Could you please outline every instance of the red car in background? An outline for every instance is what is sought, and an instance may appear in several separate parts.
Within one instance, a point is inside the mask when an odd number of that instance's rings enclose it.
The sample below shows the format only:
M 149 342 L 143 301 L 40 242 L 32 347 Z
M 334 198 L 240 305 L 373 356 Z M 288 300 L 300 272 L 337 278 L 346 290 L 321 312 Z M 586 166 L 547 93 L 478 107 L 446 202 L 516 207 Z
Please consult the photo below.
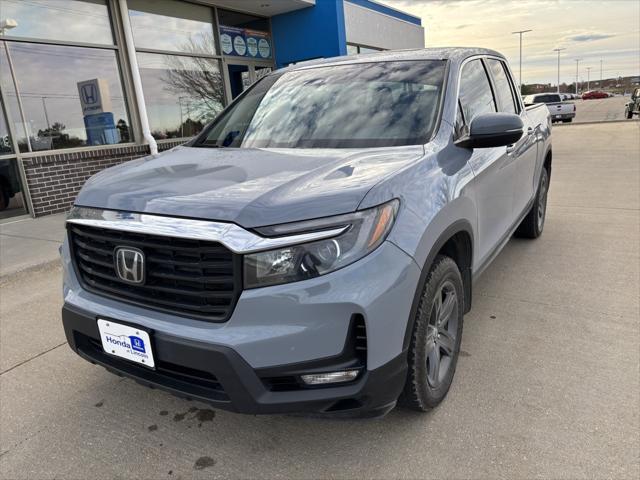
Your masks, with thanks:
M 591 99 L 595 99 L 608 98 L 609 94 L 605 92 L 601 91 L 588 91 L 582 94 L 582 99 L 584 100 Z

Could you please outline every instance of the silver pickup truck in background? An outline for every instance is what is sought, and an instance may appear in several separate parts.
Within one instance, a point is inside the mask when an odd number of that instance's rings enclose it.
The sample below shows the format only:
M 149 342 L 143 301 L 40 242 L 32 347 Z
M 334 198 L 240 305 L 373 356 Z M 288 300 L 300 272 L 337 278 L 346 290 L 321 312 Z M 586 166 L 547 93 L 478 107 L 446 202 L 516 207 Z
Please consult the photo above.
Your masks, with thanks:
M 68 235 L 62 248 L 64 276 L 62 320 L 69 345 L 84 359 L 139 382 L 224 409 L 251 414 L 297 412 L 379 417 L 398 403 L 423 412 L 442 402 L 453 380 L 461 343 L 464 314 L 471 309 L 473 284 L 514 234 L 536 239 L 543 231 L 552 163 L 551 120 L 547 107 L 524 106 L 505 58 L 493 50 L 469 48 L 402 51 L 326 59 L 294 65 L 265 76 L 236 99 L 194 140 L 157 156 L 135 160 L 100 172 L 84 185 L 67 220 Z
M 528 106 L 538 104 L 545 104 L 547 107 L 551 116 L 552 122 L 562 121 L 564 123 L 570 123 L 576 115 L 576 107 L 574 103 L 564 101 L 562 95 L 557 93 L 541 93 L 539 94 L 528 95 L 524 97 L 525 106 Z

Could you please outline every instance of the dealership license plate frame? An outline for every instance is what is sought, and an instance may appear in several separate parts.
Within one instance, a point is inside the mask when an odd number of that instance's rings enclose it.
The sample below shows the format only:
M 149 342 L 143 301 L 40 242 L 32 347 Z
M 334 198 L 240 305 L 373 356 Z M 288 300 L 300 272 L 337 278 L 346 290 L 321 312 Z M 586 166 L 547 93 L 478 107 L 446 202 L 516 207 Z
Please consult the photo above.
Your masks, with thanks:
M 106 318 L 98 318 L 97 321 L 101 344 L 104 352 L 109 355 L 152 370 L 156 369 L 154 352 L 151 331 L 142 327 L 118 320 L 114 320 Z M 106 339 L 108 335 L 120 342 L 128 343 L 129 348 L 119 345 L 110 344 Z M 136 340 L 132 340 L 132 336 L 142 340 L 142 345 Z

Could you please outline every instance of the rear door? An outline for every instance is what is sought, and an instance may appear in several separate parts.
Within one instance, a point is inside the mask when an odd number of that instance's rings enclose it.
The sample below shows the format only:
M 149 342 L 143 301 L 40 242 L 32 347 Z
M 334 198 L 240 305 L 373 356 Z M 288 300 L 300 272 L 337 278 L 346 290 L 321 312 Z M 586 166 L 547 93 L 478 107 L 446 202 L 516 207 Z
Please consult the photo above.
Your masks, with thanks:
M 480 267 L 498 245 L 512 223 L 513 180 L 514 170 L 510 165 L 511 159 L 507 154 L 505 146 L 497 148 L 478 148 L 474 149 L 468 162 L 475 175 L 474 183 L 477 207 L 477 223 L 478 237 L 476 241 L 478 254 L 474 260 L 474 269 Z M 484 63 L 480 58 L 469 60 L 462 68 L 460 83 L 458 111 L 458 132 L 468 126 L 477 115 L 497 111 L 496 101 Z
M 513 145 L 504 147 L 509 160 L 514 165 L 513 192 L 513 206 L 512 213 L 514 222 L 522 215 L 527 208 L 535 192 L 534 178 L 536 169 L 537 151 L 536 133 L 540 125 L 533 124 L 520 102 L 515 90 L 515 85 L 504 60 L 489 57 L 486 61 L 492 79 L 499 111 L 508 113 L 519 114 L 524 124 L 524 133 L 521 139 Z

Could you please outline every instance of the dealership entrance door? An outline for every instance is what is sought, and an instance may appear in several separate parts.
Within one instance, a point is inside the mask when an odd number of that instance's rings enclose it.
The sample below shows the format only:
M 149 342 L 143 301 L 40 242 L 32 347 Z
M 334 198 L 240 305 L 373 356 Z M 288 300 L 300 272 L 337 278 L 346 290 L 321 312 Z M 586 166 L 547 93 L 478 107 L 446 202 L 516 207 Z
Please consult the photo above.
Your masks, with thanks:
M 272 64 L 266 64 L 251 62 L 235 62 L 233 63 L 227 63 L 227 71 L 229 80 L 227 83 L 229 91 L 228 92 L 228 96 L 232 99 L 236 97 L 240 94 L 256 81 L 273 70 Z

